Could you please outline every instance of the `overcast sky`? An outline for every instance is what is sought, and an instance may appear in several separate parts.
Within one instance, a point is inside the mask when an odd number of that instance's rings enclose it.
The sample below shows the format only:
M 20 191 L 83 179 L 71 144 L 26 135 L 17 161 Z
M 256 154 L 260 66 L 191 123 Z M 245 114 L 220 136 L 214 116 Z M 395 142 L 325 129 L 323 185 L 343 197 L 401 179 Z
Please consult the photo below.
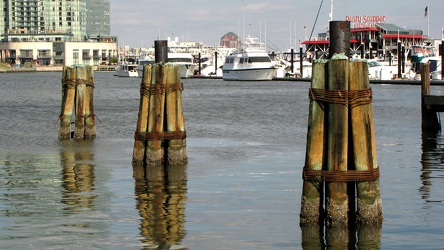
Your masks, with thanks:
M 141 47 L 152 46 L 157 39 L 163 40 L 177 37 L 180 41 L 201 42 L 207 45 L 213 45 L 218 44 L 221 37 L 228 32 L 233 32 L 241 36 L 266 37 L 269 49 L 283 50 L 300 47 L 299 41 L 309 37 L 314 26 L 313 36 L 317 36 L 318 32 L 325 32 L 329 26 L 330 0 L 222 0 L 218 1 L 212 0 L 111 0 L 111 35 L 118 36 L 120 46 Z M 422 30 L 426 35 L 430 29 L 430 36 L 436 39 L 442 39 L 442 29 L 444 22 L 444 0 L 334 0 L 333 9 L 333 20 L 345 20 L 345 16 L 386 16 L 386 23 L 391 23 L 407 29 L 417 29 Z M 316 23 L 316 17 L 322 1 L 323 3 Z M 423 16 L 428 5 L 428 17 Z

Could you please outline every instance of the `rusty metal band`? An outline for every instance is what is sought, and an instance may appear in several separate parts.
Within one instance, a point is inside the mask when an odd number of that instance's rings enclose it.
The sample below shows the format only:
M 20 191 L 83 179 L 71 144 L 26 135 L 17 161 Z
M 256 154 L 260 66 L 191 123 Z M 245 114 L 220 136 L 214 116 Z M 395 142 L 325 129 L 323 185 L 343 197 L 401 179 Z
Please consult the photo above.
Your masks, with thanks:
M 75 87 L 76 85 L 85 84 L 87 86 L 93 87 L 94 89 L 94 83 L 92 78 L 91 78 L 87 80 L 83 79 L 63 79 L 62 82 L 62 86 L 67 86 L 68 88 L 71 87 Z
M 183 91 L 183 83 L 181 82 L 174 83 L 165 85 L 161 84 L 147 84 L 143 82 L 141 83 L 140 89 L 141 95 L 148 97 L 151 95 L 160 95 L 169 94 L 176 91 Z
M 372 92 L 371 88 L 363 90 L 335 90 L 321 89 L 309 88 L 309 96 L 310 100 L 315 101 L 320 101 L 334 104 L 338 104 L 349 105 L 353 107 L 361 105 L 371 104 L 372 100 Z
M 168 140 L 179 139 L 183 139 L 187 138 L 186 131 L 163 131 L 161 132 L 135 132 L 135 139 L 138 140 Z
M 314 180 L 328 182 L 367 182 L 374 181 L 378 180 L 380 175 L 379 168 L 370 168 L 370 170 L 357 170 L 337 171 L 315 170 L 310 170 L 304 167 L 302 176 L 303 180 L 308 181 L 312 181 Z

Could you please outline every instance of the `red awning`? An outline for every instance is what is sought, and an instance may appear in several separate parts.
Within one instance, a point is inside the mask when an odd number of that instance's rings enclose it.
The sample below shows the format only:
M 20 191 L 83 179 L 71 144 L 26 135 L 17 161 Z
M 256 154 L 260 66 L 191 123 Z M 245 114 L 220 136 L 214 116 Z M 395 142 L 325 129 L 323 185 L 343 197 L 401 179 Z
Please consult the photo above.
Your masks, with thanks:
M 384 37 L 382 38 L 387 39 L 397 38 L 400 37 L 398 38 L 413 39 L 424 39 L 424 36 L 422 35 L 418 35 L 402 34 L 386 34 L 382 36 Z
M 329 40 L 318 40 L 314 41 L 305 41 L 300 44 L 316 44 L 314 45 L 323 44 L 329 44 Z

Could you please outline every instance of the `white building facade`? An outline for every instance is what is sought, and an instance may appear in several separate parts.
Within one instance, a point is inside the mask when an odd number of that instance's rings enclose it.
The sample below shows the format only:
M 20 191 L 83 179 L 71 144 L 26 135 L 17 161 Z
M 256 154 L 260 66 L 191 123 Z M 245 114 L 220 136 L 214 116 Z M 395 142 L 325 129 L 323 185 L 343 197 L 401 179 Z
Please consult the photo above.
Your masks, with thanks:
M 0 4 L 0 61 L 12 64 L 23 64 L 29 62 L 39 65 L 54 65 L 59 66 L 76 64 L 97 65 L 109 63 L 109 59 L 118 56 L 118 48 L 117 37 L 110 36 L 110 0 L 2 0 Z

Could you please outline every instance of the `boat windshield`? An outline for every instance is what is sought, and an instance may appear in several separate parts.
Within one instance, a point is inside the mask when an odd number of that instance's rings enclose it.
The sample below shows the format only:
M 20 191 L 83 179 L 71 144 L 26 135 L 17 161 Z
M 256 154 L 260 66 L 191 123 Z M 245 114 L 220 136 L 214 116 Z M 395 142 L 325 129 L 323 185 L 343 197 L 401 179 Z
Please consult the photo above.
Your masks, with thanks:
M 376 61 L 367 61 L 368 65 L 368 67 L 374 67 L 381 66 L 383 65 Z
M 247 62 L 251 63 L 264 62 L 271 62 L 270 58 L 268 57 L 249 57 L 249 61 Z
M 175 62 L 182 62 L 187 63 L 191 63 L 194 61 L 190 58 L 168 58 L 168 62 L 174 63 Z

